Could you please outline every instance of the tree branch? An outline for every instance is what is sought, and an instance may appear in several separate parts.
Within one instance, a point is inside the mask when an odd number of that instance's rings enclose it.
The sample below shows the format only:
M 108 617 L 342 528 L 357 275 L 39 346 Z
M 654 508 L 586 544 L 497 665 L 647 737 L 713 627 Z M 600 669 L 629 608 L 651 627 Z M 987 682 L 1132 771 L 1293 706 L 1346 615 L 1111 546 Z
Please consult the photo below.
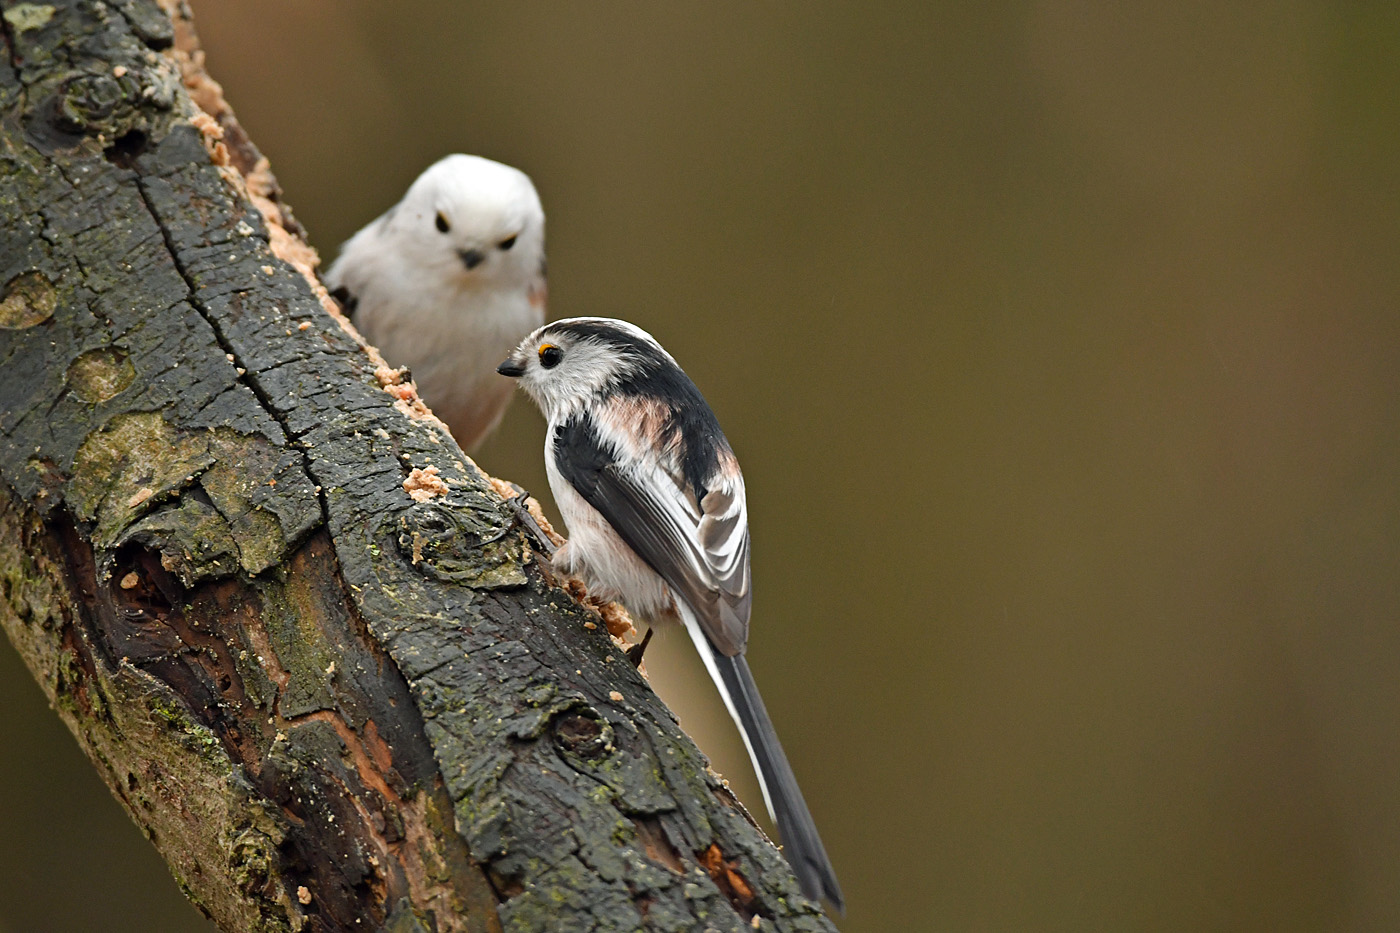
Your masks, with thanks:
M 0 623 L 116 796 L 158 848 L 188 896 L 226 930 L 664 930 L 832 930 L 817 906 L 801 897 L 790 871 L 586 606 L 558 586 L 510 508 L 411 391 L 346 325 L 311 273 L 315 262 L 263 161 L 204 72 L 186 10 L 175 0 L 70 0 L 6 5 L 0 94 L 0 364 Z

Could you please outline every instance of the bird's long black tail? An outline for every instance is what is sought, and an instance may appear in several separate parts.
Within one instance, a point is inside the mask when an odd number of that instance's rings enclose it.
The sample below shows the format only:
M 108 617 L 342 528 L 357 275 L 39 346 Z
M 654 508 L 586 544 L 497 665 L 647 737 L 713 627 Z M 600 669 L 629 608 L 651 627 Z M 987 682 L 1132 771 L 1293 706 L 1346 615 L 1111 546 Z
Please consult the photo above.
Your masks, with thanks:
M 839 911 L 844 911 L 844 900 L 833 869 L 815 825 L 743 655 L 728 657 L 715 650 L 701 632 L 693 631 L 696 643 L 740 730 L 760 781 L 770 814 L 777 825 L 787 858 L 805 895 L 817 900 L 826 899 Z

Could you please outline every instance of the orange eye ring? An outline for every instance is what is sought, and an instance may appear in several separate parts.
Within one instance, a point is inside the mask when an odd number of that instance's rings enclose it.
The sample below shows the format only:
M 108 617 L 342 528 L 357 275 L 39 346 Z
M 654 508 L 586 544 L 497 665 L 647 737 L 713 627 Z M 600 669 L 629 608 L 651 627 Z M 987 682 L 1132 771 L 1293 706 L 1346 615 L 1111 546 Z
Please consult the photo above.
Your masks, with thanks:
M 547 369 L 552 368 L 562 361 L 564 353 L 562 349 L 555 345 L 546 343 L 541 345 L 538 350 L 538 355 L 542 366 Z

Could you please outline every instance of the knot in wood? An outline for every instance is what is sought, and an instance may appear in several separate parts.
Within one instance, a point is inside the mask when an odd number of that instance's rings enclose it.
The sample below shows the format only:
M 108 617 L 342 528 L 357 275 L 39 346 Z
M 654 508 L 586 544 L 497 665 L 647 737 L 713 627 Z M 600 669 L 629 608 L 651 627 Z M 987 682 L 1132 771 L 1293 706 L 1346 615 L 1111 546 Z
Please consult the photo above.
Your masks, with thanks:
M 613 751 L 613 731 L 611 725 L 601 718 L 597 712 L 590 709 L 574 709 L 556 718 L 552 730 L 553 740 L 557 748 L 567 754 L 594 761 L 604 758 Z
M 137 102 L 129 100 L 123 82 L 107 73 L 77 75 L 61 86 L 54 123 L 62 130 L 81 133 L 94 133 L 111 129 L 114 117 L 124 110 L 129 113 Z
M 518 536 L 511 536 L 511 526 L 502 527 L 489 524 L 469 509 L 430 502 L 415 505 L 398 516 L 396 542 L 400 554 L 419 572 L 437 579 L 485 589 L 525 585 L 525 580 Z

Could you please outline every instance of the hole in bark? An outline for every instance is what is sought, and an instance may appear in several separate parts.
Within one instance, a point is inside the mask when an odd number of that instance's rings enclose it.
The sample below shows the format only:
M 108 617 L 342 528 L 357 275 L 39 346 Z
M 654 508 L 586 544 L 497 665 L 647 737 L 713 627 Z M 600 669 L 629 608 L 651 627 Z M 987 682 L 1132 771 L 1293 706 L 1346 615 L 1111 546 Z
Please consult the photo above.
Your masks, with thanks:
M 146 133 L 138 129 L 132 129 L 118 137 L 115 142 L 104 150 L 104 155 L 107 160 L 123 168 L 134 168 L 136 159 L 145 152 L 149 141 Z
M 556 718 L 552 726 L 553 741 L 558 749 L 567 755 L 593 761 L 603 759 L 614 751 L 612 727 L 592 708 L 581 708 L 568 711 Z
M 184 587 L 162 566 L 159 553 L 136 542 L 129 542 L 101 560 L 101 569 L 96 572 L 95 609 L 105 622 L 96 632 L 101 648 L 114 662 L 121 658 L 139 665 L 171 660 L 188 648 L 182 634 L 183 625 L 181 607 L 185 601 Z
M 157 554 L 137 545 L 127 545 L 118 550 L 111 566 L 109 592 L 114 606 L 130 621 L 166 622 L 179 595 L 177 581 L 161 566 Z
M 126 780 L 128 791 L 134 792 L 138 789 L 139 783 L 135 774 L 129 771 Z
M 747 880 L 738 870 L 738 861 L 727 861 L 717 844 L 712 843 L 707 849 L 698 854 L 699 861 L 722 893 L 746 921 L 750 920 L 756 912 L 754 908 L 755 895 L 751 886 Z
M 523 884 L 516 878 L 503 875 L 493 869 L 488 869 L 488 879 L 498 900 L 504 902 L 521 894 L 524 890 Z
M 648 858 L 661 864 L 677 874 L 685 874 L 686 868 L 679 852 L 671 842 L 659 820 L 655 817 L 635 817 L 630 817 L 636 828 L 638 838 L 641 842 Z
M 567 737 L 570 742 L 577 745 L 589 741 L 596 740 L 602 733 L 601 724 L 595 719 L 579 715 L 571 715 L 561 722 L 560 729 L 561 736 Z

